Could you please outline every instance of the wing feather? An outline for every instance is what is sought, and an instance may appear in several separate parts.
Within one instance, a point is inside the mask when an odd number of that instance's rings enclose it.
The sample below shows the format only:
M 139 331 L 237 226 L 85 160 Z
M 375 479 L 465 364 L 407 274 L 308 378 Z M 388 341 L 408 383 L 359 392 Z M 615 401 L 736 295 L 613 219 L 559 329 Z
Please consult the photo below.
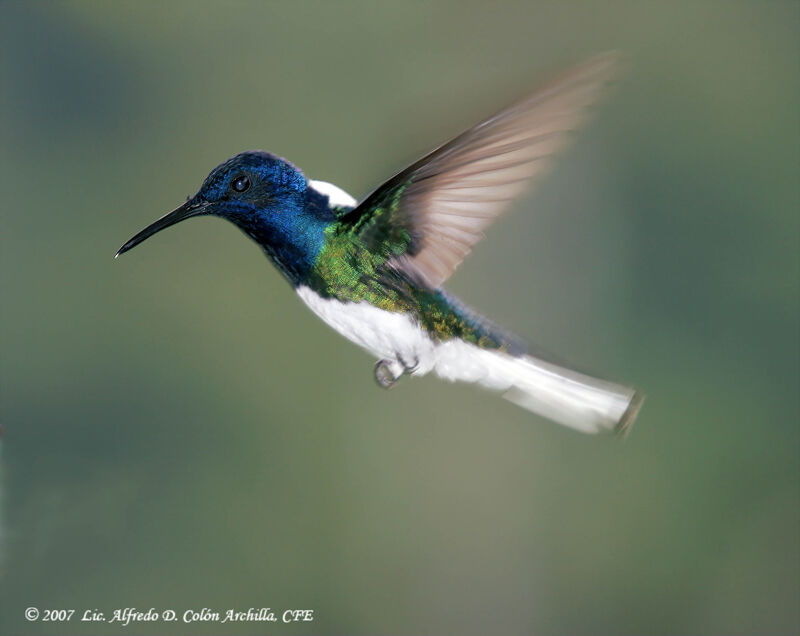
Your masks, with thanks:
M 603 54 L 579 66 L 547 86 L 490 117 L 433 151 L 392 178 L 363 200 L 350 216 L 356 222 L 375 215 L 374 223 L 390 223 L 406 230 L 407 243 L 401 253 L 390 258 L 389 265 L 420 284 L 436 289 L 448 278 L 483 236 L 483 232 L 546 168 L 552 155 L 564 147 L 568 139 L 568 133 L 586 119 L 588 109 L 612 78 L 617 54 Z M 397 247 L 387 251 L 398 254 Z

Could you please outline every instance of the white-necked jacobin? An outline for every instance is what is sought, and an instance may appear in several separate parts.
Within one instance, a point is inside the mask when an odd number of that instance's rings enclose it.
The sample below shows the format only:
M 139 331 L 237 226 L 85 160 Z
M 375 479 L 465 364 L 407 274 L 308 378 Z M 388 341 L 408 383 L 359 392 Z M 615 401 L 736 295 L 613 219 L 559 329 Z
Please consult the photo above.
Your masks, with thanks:
M 643 397 L 633 389 L 585 375 L 533 356 L 520 341 L 465 307 L 441 288 L 491 224 L 544 168 L 555 151 L 563 147 L 570 131 L 586 118 L 588 108 L 611 78 L 615 55 L 604 55 L 586 62 L 545 87 L 477 124 L 407 167 L 358 202 L 335 185 L 307 179 L 292 163 L 264 151 L 244 151 L 212 170 L 195 196 L 130 239 L 116 255 L 126 252 L 157 232 L 188 218 L 211 214 L 231 221 L 259 244 L 310 309 L 335 330 L 376 356 L 375 377 L 383 387 L 391 387 L 403 374 L 423 375 L 434 370 L 441 378 L 477 383 L 503 393 L 504 397 L 544 417 L 585 432 L 626 431 L 633 422 Z

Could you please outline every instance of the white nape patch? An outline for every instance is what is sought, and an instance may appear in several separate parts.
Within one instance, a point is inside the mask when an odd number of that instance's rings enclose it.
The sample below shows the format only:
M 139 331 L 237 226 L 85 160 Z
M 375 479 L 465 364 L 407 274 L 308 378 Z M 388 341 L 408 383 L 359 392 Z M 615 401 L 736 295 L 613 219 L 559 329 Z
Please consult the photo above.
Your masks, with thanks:
M 330 206 L 343 207 L 355 207 L 358 201 L 338 187 L 330 183 L 322 181 L 309 180 L 308 185 L 321 194 L 328 197 Z
M 408 314 L 392 312 L 377 308 L 365 301 L 355 303 L 323 298 L 305 285 L 297 288 L 298 294 L 311 310 L 336 331 L 382 360 L 392 362 L 392 372 L 398 375 L 407 367 L 413 367 L 412 375 L 424 375 L 433 370 L 442 379 L 480 384 L 491 390 L 504 392 L 503 397 L 531 411 L 561 424 L 589 433 L 612 429 L 626 417 L 636 396 L 633 389 L 601 380 L 527 356 L 512 356 L 504 352 L 484 349 L 459 339 L 436 341 Z

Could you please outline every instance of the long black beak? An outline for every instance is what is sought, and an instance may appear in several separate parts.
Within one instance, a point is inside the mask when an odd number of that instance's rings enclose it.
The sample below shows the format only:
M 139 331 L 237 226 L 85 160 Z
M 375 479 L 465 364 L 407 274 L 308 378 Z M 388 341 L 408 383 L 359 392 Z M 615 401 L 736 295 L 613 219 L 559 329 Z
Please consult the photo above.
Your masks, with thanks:
M 131 249 L 144 241 L 151 236 L 160 231 L 179 222 L 192 217 L 204 214 L 208 207 L 208 203 L 192 199 L 159 219 L 138 233 L 125 243 L 118 251 L 115 258 Z

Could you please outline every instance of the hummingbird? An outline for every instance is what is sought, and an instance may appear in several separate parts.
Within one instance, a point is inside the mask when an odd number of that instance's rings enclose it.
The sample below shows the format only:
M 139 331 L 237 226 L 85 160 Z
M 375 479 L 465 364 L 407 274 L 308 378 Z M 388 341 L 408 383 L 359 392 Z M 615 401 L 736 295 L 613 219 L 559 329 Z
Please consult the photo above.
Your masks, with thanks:
M 390 388 L 404 375 L 421 376 L 433 372 L 444 380 L 476 383 L 543 417 L 586 433 L 605 431 L 627 432 L 644 398 L 636 389 L 592 377 L 534 354 L 522 340 L 474 312 L 442 287 L 493 221 L 544 171 L 554 154 L 565 146 L 571 130 L 587 118 L 589 108 L 613 77 L 616 54 L 606 54 L 593 58 L 443 144 L 396 174 L 359 201 L 331 183 L 309 179 L 291 162 L 263 150 L 241 152 L 212 170 L 196 194 L 123 244 L 116 257 L 160 231 L 192 217 L 215 215 L 233 223 L 258 244 L 303 301 L 325 323 L 376 357 L 374 376 L 380 386 Z

